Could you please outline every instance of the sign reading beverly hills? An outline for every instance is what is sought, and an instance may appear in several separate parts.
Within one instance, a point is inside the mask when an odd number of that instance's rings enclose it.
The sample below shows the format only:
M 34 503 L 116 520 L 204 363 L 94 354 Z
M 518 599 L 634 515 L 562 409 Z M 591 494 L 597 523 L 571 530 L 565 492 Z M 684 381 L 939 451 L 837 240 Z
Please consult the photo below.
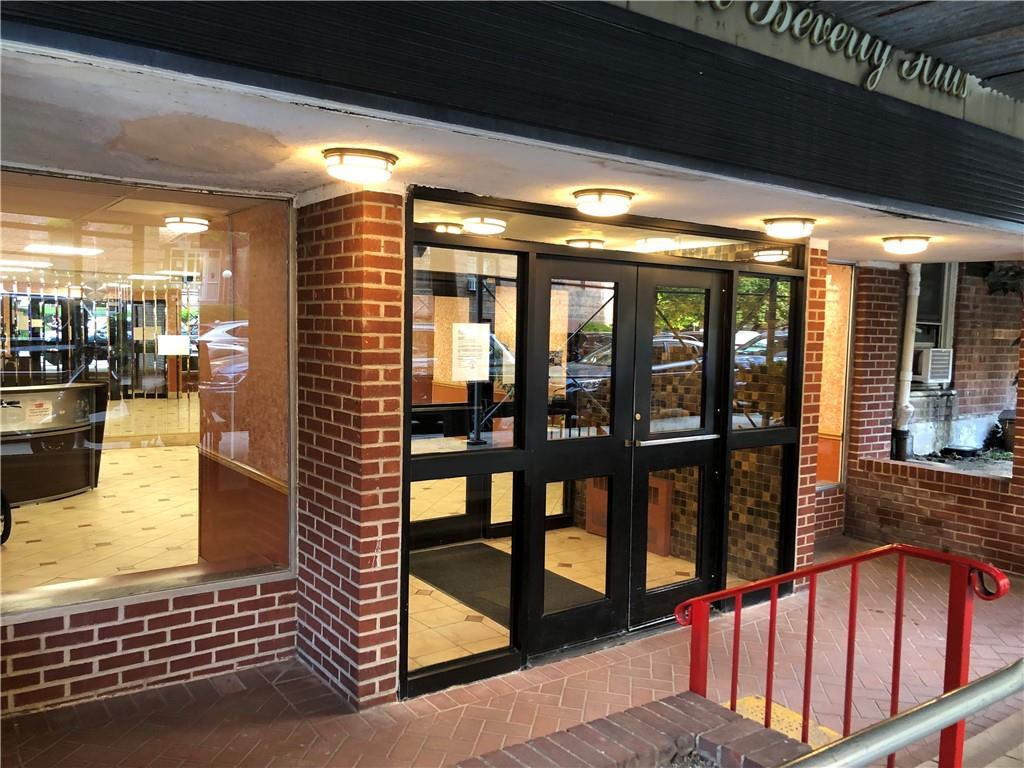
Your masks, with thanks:
M 814 8 L 797 6 L 787 0 L 754 1 L 746 3 L 746 17 L 752 25 L 768 28 L 776 34 L 789 34 L 795 39 L 816 47 L 823 46 L 831 53 L 865 65 L 869 69 L 862 86 L 873 92 L 883 75 L 893 63 L 894 55 L 893 46 L 881 39 Z M 911 53 L 896 66 L 898 78 L 907 81 L 916 81 L 928 88 L 960 98 L 966 98 L 968 76 L 966 72 L 922 53 Z M 733 0 L 710 0 L 710 5 L 717 10 L 724 10 L 733 5 Z

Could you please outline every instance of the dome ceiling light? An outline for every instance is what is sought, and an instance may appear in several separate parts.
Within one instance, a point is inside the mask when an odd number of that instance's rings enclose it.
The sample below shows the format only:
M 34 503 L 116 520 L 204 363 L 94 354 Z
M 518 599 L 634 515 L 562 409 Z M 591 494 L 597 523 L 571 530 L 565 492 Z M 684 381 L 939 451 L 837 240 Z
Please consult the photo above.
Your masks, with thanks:
M 787 249 L 773 248 L 771 249 L 763 249 L 752 252 L 754 260 L 763 263 L 776 263 L 788 260 L 791 252 Z
M 604 249 L 605 240 L 589 238 L 572 238 L 566 240 L 565 243 L 571 247 L 583 249 Z
M 204 218 L 192 216 L 169 216 L 164 218 L 164 227 L 177 234 L 195 234 L 207 231 L 209 228 L 209 220 Z
M 602 188 L 589 188 L 575 191 L 573 194 L 576 201 L 576 207 L 580 212 L 590 216 L 601 217 L 608 217 L 622 215 L 629 211 L 634 193 L 625 190 Z
M 430 224 L 436 233 L 458 235 L 462 234 L 463 228 L 462 223 L 456 222 L 431 222 Z
M 777 217 L 763 220 L 766 232 L 770 237 L 785 240 L 802 239 L 810 236 L 813 231 L 816 220 L 811 218 L 799 217 Z
M 398 157 L 391 153 L 371 149 L 349 148 L 336 148 L 323 149 L 327 173 L 337 179 L 361 185 L 382 183 L 390 179 L 395 165 L 398 161 Z
M 501 219 L 491 217 L 477 216 L 464 218 L 462 222 L 463 229 L 467 232 L 478 235 L 497 235 L 503 233 L 507 227 L 507 222 Z
M 928 247 L 930 238 L 923 236 L 894 236 L 882 238 L 883 246 L 885 252 L 896 255 L 912 255 L 924 252 Z

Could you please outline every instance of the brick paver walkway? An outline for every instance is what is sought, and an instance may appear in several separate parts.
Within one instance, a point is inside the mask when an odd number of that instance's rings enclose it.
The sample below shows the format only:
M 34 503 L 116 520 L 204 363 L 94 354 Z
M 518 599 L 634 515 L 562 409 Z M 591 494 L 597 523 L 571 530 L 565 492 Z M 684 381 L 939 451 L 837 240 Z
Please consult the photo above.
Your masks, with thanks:
M 258 768 L 442 766 L 687 689 L 688 631 L 671 628 L 639 639 L 415 699 L 355 714 L 297 661 L 3 721 L 3 766 L 59 766 L 63 768 L 243 766 Z M 863 565 L 856 667 L 855 728 L 880 719 L 888 710 L 895 558 Z M 926 563 L 909 564 L 903 696 L 905 707 L 941 692 L 947 579 L 945 569 Z M 839 729 L 843 702 L 848 578 L 837 574 L 820 578 L 815 647 L 814 716 L 821 724 Z M 1019 589 L 997 603 L 976 602 L 972 678 L 994 670 L 1024 655 L 1024 600 Z M 807 598 L 802 593 L 780 602 L 775 701 L 799 711 Z M 763 693 L 767 605 L 744 610 L 741 695 Z M 711 676 L 719 702 L 727 698 L 732 619 L 713 620 Z M 968 733 L 975 733 L 1022 707 L 1020 699 L 994 706 L 969 722 Z M 898 764 L 913 767 L 936 754 L 936 738 L 900 754 Z M 845 541 L 819 552 L 819 557 L 834 556 L 856 545 Z

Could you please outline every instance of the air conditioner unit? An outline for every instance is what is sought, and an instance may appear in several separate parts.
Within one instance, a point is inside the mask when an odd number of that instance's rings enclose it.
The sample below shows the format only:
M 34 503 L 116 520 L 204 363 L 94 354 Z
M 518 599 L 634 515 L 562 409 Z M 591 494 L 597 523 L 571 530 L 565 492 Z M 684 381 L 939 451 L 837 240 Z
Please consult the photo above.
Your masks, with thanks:
M 915 351 L 912 375 L 912 380 L 928 386 L 943 385 L 948 385 L 952 382 L 953 368 L 953 350 L 949 348 L 924 348 Z

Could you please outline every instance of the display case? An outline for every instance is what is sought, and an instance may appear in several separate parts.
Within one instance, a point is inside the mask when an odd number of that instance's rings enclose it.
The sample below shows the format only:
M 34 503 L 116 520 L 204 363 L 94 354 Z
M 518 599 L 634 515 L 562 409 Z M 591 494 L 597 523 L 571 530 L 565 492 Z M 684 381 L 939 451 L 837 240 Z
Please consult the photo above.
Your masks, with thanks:
M 3 468 L 0 484 L 5 500 L 13 506 L 68 496 L 95 488 L 98 482 L 108 387 L 103 384 L 73 383 L 32 386 L 3 387 L 0 391 L 0 452 Z

